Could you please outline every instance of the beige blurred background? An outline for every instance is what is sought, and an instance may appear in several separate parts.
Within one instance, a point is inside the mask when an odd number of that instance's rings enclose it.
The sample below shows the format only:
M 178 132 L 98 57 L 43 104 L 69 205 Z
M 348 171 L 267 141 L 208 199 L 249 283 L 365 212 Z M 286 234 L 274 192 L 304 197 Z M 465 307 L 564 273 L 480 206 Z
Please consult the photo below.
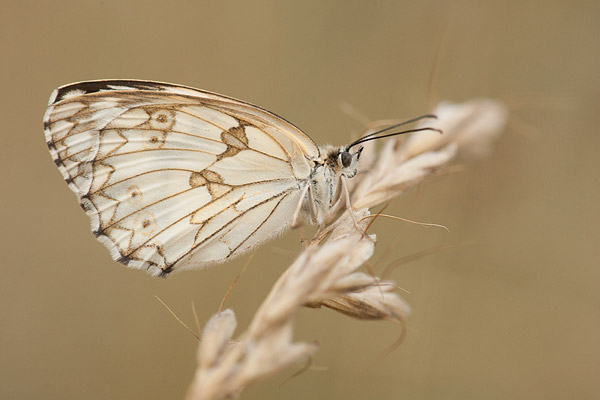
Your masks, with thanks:
M 466 171 L 430 181 L 393 202 L 386 212 L 403 217 L 447 225 L 451 233 L 385 219 L 373 226 L 380 239 L 374 261 L 389 253 L 388 261 L 426 249 L 467 242 L 474 244 L 441 251 L 398 268 L 393 274 L 413 308 L 407 339 L 395 352 L 371 367 L 366 364 L 399 335 L 394 323 L 356 321 L 327 310 L 302 310 L 297 318 L 295 338 L 321 343 L 311 370 L 279 387 L 295 371 L 291 369 L 247 389 L 242 399 L 332 399 L 600 399 L 600 280 L 598 234 L 600 119 L 600 6 L 595 1 L 361 1 L 254 1 L 250 2 L 158 1 L 2 1 L 0 14 L 1 164 L 0 399 L 182 399 L 194 371 L 197 342 L 154 298 L 157 294 L 192 327 L 191 301 L 195 303 L 201 323 L 217 310 L 221 298 L 248 256 L 215 268 L 156 279 L 113 262 L 104 247 L 93 239 L 85 216 L 51 160 L 43 138 L 42 118 L 50 91 L 63 83 L 98 78 L 132 78 L 168 81 L 211 90 L 256 103 L 291 120 L 320 143 L 345 144 L 362 126 L 339 109 L 347 102 L 372 119 L 405 118 L 425 113 L 434 99 L 461 101 L 485 95 L 506 101 L 512 112 L 510 126 L 489 158 L 465 165 Z M 261 247 L 228 301 L 243 329 L 269 289 L 299 248 L 297 232 L 290 232 L 282 238 Z M 437 57 L 438 80 L 429 79 Z

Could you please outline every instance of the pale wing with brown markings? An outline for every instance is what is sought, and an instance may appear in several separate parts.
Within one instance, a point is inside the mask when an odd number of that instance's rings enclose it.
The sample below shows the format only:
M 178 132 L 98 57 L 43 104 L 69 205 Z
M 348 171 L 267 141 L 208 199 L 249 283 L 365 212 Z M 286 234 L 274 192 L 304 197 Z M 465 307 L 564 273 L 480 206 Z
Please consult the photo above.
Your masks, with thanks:
M 309 159 L 318 158 L 319 150 L 312 140 L 288 122 L 265 110 L 231 98 L 176 85 L 137 81 L 93 81 L 64 86 L 53 92 L 44 121 L 47 144 L 54 161 L 90 218 L 94 234 L 110 251 L 113 258 L 133 268 L 146 269 L 154 275 L 165 274 L 175 269 L 190 269 L 224 261 L 237 255 L 280 232 L 288 226 L 300 198 L 300 192 L 310 173 Z

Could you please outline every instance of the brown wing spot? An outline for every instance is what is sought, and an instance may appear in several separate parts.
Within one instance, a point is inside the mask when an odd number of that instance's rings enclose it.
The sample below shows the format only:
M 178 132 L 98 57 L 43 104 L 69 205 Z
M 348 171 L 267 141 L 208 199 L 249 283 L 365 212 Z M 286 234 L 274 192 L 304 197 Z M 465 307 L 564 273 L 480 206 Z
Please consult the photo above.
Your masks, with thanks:
M 193 188 L 201 186 L 206 184 L 206 179 L 203 175 L 202 172 L 192 172 L 189 178 L 189 185 Z
M 157 222 L 154 215 L 147 211 L 143 211 L 138 214 L 133 223 L 134 229 L 136 235 L 138 234 L 147 237 L 152 235 L 156 231 L 157 227 Z
M 215 172 L 208 169 L 198 172 L 191 172 L 189 179 L 189 185 L 193 188 L 201 186 L 206 185 L 209 192 L 213 199 L 221 196 L 228 192 L 232 189 L 230 185 L 225 184 L 222 176 Z
M 227 131 L 224 131 L 221 136 L 225 144 L 231 145 L 236 147 L 243 148 L 247 147 L 248 143 L 248 139 L 245 132 L 244 125 L 240 125 L 231 128 Z
M 146 109 L 146 112 L 150 115 L 149 124 L 151 128 L 160 130 L 164 130 L 172 128 L 175 123 L 175 111 L 168 109 L 157 109 L 159 110 Z
M 218 160 L 238 154 L 240 151 L 248 148 L 248 139 L 245 132 L 244 125 L 240 124 L 239 126 L 233 127 L 228 130 L 221 133 L 221 138 L 222 142 L 228 146 L 225 151 L 218 155 Z
M 146 141 L 143 148 L 150 149 L 154 149 L 163 148 L 167 140 L 168 130 L 150 130 L 142 132 L 142 136 Z
M 224 183 L 224 180 L 221 175 L 215 172 L 208 169 L 206 169 L 202 171 L 203 176 L 209 181 L 212 183 Z
M 133 204 L 139 204 L 142 202 L 143 196 L 141 189 L 136 185 L 131 185 L 127 188 L 127 192 L 129 195 L 129 202 Z
M 228 131 L 229 133 L 241 141 L 246 145 L 248 145 L 248 139 L 245 132 L 245 126 L 250 125 L 244 122 L 240 121 L 239 122 L 240 125 L 230 128 Z
M 228 147 L 225 151 L 217 156 L 217 160 L 221 160 L 225 158 L 234 156 L 240 152 L 242 150 L 241 149 L 233 147 Z
M 208 189 L 210 194 L 213 198 L 214 199 L 219 197 L 225 194 L 231 190 L 231 186 L 217 183 L 208 183 Z

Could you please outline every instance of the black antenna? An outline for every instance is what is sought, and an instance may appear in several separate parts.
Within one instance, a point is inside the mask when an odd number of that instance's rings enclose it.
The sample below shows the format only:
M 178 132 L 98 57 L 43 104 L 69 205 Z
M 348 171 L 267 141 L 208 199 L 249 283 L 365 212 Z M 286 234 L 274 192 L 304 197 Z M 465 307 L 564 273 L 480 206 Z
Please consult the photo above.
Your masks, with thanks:
M 399 127 L 403 125 L 407 125 L 419 121 L 423 119 L 430 118 L 437 119 L 437 115 L 429 114 L 425 114 L 418 117 L 412 118 L 398 124 L 393 125 L 376 132 L 370 133 L 364 136 L 349 144 L 346 150 L 362 141 L 362 140 L 379 134 Z
M 442 130 L 430 127 L 425 127 L 423 128 L 418 128 L 397 132 L 380 136 L 372 137 L 368 137 L 366 136 L 354 142 L 346 148 L 346 152 L 353 146 L 369 141 L 388 137 L 400 135 L 410 133 L 422 131 L 434 131 L 442 134 L 443 132 Z M 370 136 L 372 135 L 367 135 Z
M 375 136 L 393 129 L 419 121 L 423 119 L 430 118 L 437 119 L 437 116 L 433 114 L 425 114 L 418 117 L 412 118 L 398 124 L 393 125 L 383 129 L 376 132 L 370 133 L 358 139 L 351 143 L 346 147 L 346 151 L 350 150 L 350 148 L 358 144 L 366 142 L 370 140 L 389 137 L 392 136 L 401 135 L 405 133 L 417 132 L 420 131 L 431 130 L 442 133 L 439 129 L 431 128 L 423 128 L 413 129 L 405 131 L 393 133 L 386 135 L 374 137 Z

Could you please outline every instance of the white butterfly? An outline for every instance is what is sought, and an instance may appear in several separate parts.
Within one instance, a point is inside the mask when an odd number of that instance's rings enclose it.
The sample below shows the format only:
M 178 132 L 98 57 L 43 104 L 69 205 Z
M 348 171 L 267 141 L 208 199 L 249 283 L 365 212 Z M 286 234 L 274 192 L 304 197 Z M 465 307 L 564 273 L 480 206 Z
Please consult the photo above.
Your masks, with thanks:
M 173 84 L 128 80 L 105 80 L 74 83 L 60 87 L 52 93 L 44 119 L 45 136 L 51 155 L 67 183 L 77 196 L 82 207 L 89 216 L 93 233 L 109 250 L 114 259 L 132 268 L 148 270 L 152 275 L 165 275 L 172 271 L 202 267 L 230 259 L 274 236 L 302 218 L 319 224 L 343 196 L 343 180 L 355 176 L 362 147 L 351 148 L 363 142 L 364 138 L 344 147 L 319 148 L 307 135 L 286 120 L 262 108 L 221 95 Z

